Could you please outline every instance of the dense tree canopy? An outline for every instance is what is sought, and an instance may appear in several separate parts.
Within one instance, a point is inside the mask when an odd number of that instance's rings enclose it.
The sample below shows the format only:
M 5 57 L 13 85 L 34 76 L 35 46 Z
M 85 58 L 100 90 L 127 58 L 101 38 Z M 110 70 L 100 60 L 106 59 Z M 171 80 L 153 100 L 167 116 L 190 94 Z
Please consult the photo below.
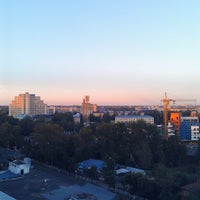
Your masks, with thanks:
M 100 159 L 106 161 L 108 168 L 104 169 L 105 181 L 110 185 L 114 186 L 114 168 L 115 164 L 125 165 L 140 168 L 147 170 L 152 171 L 152 176 L 156 177 L 156 181 L 151 180 L 140 176 L 131 175 L 126 177 L 121 181 L 129 186 L 129 192 L 138 194 L 151 199 L 169 199 L 176 195 L 179 191 L 181 186 L 195 180 L 180 173 L 169 176 L 166 169 L 183 166 L 185 163 L 186 149 L 185 145 L 181 143 L 178 137 L 170 137 L 168 141 L 164 141 L 159 134 L 155 125 L 145 123 L 144 121 L 140 121 L 128 124 L 120 123 L 112 123 L 106 114 L 101 122 L 94 118 L 99 122 L 88 127 L 78 126 L 74 124 L 72 114 L 68 113 L 64 114 L 58 113 L 52 116 L 52 120 L 46 121 L 43 119 L 33 120 L 30 118 L 26 118 L 20 121 L 1 113 L 0 116 L 0 147 L 16 147 L 22 150 L 27 155 L 38 160 L 70 171 L 74 171 L 77 163 L 89 158 Z M 96 170 L 93 168 L 87 172 L 90 177 L 96 178 Z M 199 161 L 199 155 L 197 155 L 195 162 Z

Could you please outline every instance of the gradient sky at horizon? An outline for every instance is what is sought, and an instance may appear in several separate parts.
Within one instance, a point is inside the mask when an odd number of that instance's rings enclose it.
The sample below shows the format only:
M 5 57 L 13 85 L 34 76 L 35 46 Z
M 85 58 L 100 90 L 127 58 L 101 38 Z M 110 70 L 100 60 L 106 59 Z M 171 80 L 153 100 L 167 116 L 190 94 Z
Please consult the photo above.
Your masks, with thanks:
M 200 84 L 200 4 L 199 0 L 123 0 L 13 0 L 0 0 L 0 104 L 9 104 L 17 94 L 28 92 L 38 95 L 48 104 L 80 104 L 84 95 L 90 95 L 92 103 L 103 104 L 119 104 L 123 105 L 146 104 L 159 104 L 165 91 L 170 98 L 194 98 L 200 100 L 199 88 Z

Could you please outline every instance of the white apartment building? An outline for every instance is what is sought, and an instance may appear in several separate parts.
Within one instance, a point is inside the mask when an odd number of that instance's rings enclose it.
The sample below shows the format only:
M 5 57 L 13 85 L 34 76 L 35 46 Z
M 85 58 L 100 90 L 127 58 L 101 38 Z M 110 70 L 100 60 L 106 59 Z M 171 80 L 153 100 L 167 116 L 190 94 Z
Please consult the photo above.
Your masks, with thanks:
M 199 126 L 197 125 L 192 125 L 191 128 L 191 140 L 194 141 L 198 141 L 200 138 L 200 133 Z
M 198 117 L 194 117 L 188 116 L 190 117 L 181 117 L 181 122 L 187 122 L 185 121 L 190 122 L 199 122 L 199 118 Z
M 31 116 L 43 114 L 47 114 L 47 105 L 41 100 L 39 96 L 35 96 L 35 94 L 29 94 L 28 92 L 24 94 L 19 94 L 19 96 L 15 96 L 14 100 L 12 102 L 9 106 L 9 115 L 12 116 L 16 117 L 18 115 L 26 115 Z
M 117 116 L 115 117 L 115 121 L 116 123 L 119 122 L 129 123 L 138 121 L 139 120 L 143 120 L 147 123 L 154 124 L 154 118 L 150 116 L 146 115 L 128 115 L 126 116 Z

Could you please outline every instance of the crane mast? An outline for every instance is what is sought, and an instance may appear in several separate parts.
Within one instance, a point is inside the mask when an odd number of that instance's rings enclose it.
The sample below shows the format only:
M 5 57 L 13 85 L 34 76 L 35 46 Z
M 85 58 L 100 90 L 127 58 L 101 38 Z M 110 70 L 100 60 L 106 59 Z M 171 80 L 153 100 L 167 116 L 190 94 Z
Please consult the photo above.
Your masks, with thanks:
M 175 102 L 174 101 L 176 100 L 170 99 L 167 98 L 167 93 L 165 92 L 164 98 L 160 101 L 162 101 L 164 106 L 163 111 L 164 128 L 165 139 L 168 140 L 168 106 L 171 101 Z

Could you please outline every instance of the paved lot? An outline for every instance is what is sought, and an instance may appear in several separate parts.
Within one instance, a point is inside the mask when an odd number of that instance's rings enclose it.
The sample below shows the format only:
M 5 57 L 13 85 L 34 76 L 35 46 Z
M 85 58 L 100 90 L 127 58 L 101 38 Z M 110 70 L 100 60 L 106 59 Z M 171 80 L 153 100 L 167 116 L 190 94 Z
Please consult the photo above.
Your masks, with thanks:
M 79 181 L 71 177 L 61 173 L 57 172 L 54 170 L 36 165 L 34 169 L 32 169 L 30 174 L 27 175 L 23 178 L 15 180 L 11 180 L 3 182 L 0 183 L 0 190 L 12 196 L 18 200 L 26 200 L 26 199 L 30 200 L 47 199 L 43 197 L 42 198 L 40 194 L 52 191 L 53 190 L 57 189 L 61 186 L 67 186 L 75 184 L 84 184 Z
M 115 195 L 115 194 L 111 192 L 99 187 L 88 183 L 82 186 L 78 185 L 73 185 L 66 187 L 62 187 L 59 189 L 52 191 L 49 193 L 45 193 L 43 196 L 50 200 L 61 199 L 65 199 L 63 198 L 70 199 L 70 197 L 75 197 L 76 199 L 87 200 L 110 200 L 114 199 Z
M 85 184 L 87 184 L 82 181 L 80 181 L 72 177 L 48 168 L 42 166 L 36 165 L 35 164 L 35 168 L 31 170 L 31 173 L 27 175 L 23 178 L 15 180 L 11 180 L 3 182 L 0 182 L 0 190 L 17 199 L 18 200 L 48 200 L 46 199 L 62 200 L 64 195 L 65 191 L 69 191 L 70 187 L 74 186 L 78 188 L 82 188 L 81 192 L 84 192 Z M 103 193 L 101 188 L 99 188 L 99 193 Z M 112 194 L 108 193 L 112 198 L 113 196 L 113 192 Z M 97 188 L 95 188 L 97 194 Z M 88 192 L 88 189 L 86 189 L 86 192 Z M 98 199 L 101 200 L 100 196 Z M 60 194 L 62 193 L 63 195 Z

